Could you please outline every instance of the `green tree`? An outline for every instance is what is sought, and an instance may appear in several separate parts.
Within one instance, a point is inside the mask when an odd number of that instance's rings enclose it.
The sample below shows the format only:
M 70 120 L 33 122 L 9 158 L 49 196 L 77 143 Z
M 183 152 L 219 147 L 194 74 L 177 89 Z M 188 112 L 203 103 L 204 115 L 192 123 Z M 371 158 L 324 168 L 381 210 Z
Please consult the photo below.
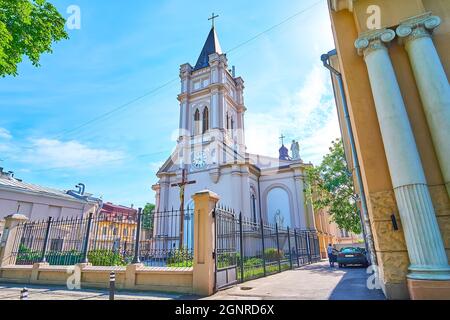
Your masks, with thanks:
M 306 173 L 307 187 L 306 192 L 315 209 L 324 209 L 328 210 L 334 222 L 342 229 L 353 232 L 357 234 L 361 233 L 362 227 L 359 212 L 355 200 L 353 181 L 351 173 L 348 170 L 342 141 L 338 139 L 332 142 L 332 146 L 329 149 L 331 152 L 324 157 L 322 162 L 319 166 L 307 168 Z
M 155 205 L 153 204 L 147 203 L 143 210 L 143 223 L 142 225 L 143 229 L 147 230 L 151 230 L 153 227 L 153 212 L 155 208 Z
M 24 55 L 28 56 L 34 66 L 39 66 L 40 57 L 42 53 L 52 53 L 51 43 L 69 38 L 64 28 L 65 24 L 65 20 L 53 5 L 44 0 L 0 0 L 0 76 L 4 77 L 7 75 L 17 76 L 17 65 L 21 62 Z

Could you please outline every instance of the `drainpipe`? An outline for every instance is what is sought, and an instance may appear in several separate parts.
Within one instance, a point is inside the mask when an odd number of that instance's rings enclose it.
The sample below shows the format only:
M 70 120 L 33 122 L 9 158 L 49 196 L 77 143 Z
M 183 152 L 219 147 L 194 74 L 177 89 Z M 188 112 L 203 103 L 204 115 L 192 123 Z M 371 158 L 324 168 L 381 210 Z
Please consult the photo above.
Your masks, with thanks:
M 373 237 L 369 221 L 366 197 L 362 180 L 361 171 L 356 149 L 354 136 L 349 114 L 346 96 L 343 85 L 342 74 L 330 65 L 329 61 L 329 57 L 337 54 L 336 50 L 332 50 L 326 54 L 322 55 L 321 59 L 325 68 L 329 70 L 332 78 L 334 76 L 337 80 L 341 98 L 342 110 L 344 115 L 352 154 L 352 158 L 354 166 L 354 171 L 356 175 L 357 184 L 360 191 L 359 197 L 361 201 L 361 205 L 360 216 L 363 227 L 363 235 L 365 242 L 366 251 L 369 253 L 370 259 L 372 264 L 377 265 L 377 259 L 374 246 Z M 338 109 L 340 104 L 336 103 Z M 338 114 L 339 116 L 339 109 Z

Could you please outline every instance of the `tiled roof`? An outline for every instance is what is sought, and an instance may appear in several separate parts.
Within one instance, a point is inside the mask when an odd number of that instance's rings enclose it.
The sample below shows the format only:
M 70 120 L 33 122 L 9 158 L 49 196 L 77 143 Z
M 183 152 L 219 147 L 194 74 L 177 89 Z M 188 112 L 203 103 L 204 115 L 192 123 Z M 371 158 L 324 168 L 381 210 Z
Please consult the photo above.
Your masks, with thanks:
M 64 191 L 32 184 L 24 182 L 14 178 L 6 177 L 0 177 L 0 188 L 5 189 L 9 189 L 12 191 L 17 191 L 30 192 L 39 195 L 54 197 L 58 197 L 62 199 L 80 202 L 86 202 L 76 198 L 68 194 Z

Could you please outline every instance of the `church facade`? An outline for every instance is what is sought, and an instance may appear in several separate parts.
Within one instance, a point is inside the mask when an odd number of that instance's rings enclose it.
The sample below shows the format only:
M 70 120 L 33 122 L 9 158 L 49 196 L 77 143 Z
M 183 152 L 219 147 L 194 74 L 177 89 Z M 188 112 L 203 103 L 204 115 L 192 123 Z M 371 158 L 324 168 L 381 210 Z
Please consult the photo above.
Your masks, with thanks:
M 220 195 L 220 203 L 237 213 L 241 212 L 243 216 L 256 222 L 277 223 L 281 226 L 302 229 L 314 229 L 314 218 L 312 206 L 306 202 L 304 191 L 304 173 L 307 166 L 300 158 L 298 150 L 298 143 L 292 142 L 292 158 L 283 143 L 279 151 L 279 158 L 251 154 L 246 151 L 245 126 L 244 80 L 234 75 L 234 68 L 229 70 L 227 56 L 222 52 L 214 26 L 209 34 L 196 65 L 184 64 L 180 66 L 181 92 L 178 96 L 180 107 L 179 138 L 175 150 L 160 169 L 157 174 L 159 181 L 153 188 L 156 193 L 156 211 L 193 207 L 191 196 L 199 191 L 207 189 Z

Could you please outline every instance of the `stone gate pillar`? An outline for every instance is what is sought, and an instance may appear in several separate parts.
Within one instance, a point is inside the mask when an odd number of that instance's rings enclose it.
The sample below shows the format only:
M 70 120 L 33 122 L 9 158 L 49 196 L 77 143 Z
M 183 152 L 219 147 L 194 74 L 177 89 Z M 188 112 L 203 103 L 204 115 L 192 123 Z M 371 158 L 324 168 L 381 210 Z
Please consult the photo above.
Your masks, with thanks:
M 215 280 L 215 261 L 213 257 L 213 253 L 215 249 L 215 224 L 213 215 L 214 209 L 219 199 L 218 195 L 208 190 L 204 190 L 196 193 L 192 197 L 194 201 L 194 250 L 193 273 L 193 290 L 195 294 L 206 296 L 214 294 Z
M 21 236 L 18 233 L 19 231 L 17 227 L 19 224 L 24 222 L 28 220 L 26 216 L 19 214 L 13 214 L 15 215 L 10 215 L 5 218 L 4 232 L 0 241 L 0 268 L 7 265 L 11 265 L 15 264 L 15 258 L 12 254 L 14 249 L 18 249 L 18 243 L 16 248 L 14 248 L 14 243 L 17 236 Z

